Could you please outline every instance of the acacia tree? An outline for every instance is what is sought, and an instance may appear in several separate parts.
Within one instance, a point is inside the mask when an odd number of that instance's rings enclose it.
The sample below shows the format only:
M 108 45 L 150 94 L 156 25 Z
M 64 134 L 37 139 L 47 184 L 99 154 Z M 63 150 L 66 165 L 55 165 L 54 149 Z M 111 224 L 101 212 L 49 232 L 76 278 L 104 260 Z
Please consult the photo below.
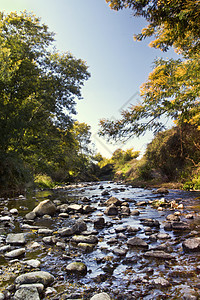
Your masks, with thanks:
M 113 139 L 126 138 L 135 135 L 139 136 L 148 130 L 152 130 L 156 132 L 164 129 L 164 125 L 160 119 L 163 115 L 171 118 L 180 125 L 187 122 L 197 129 L 200 129 L 200 103 L 199 99 L 200 93 L 200 29 L 199 25 L 200 15 L 200 2 L 187 0 L 175 1 L 153 0 L 155 1 L 131 0 L 106 0 L 112 9 L 119 10 L 127 7 L 133 10 L 134 16 L 143 16 L 148 22 L 148 26 L 142 30 L 140 34 L 135 35 L 135 40 L 141 40 L 147 37 L 154 36 L 154 40 L 149 46 L 159 48 L 164 52 L 172 45 L 179 54 L 181 58 L 177 60 L 170 59 L 168 60 L 159 59 L 155 61 L 154 70 L 150 73 L 147 81 L 142 85 L 141 90 L 142 103 L 131 107 L 127 110 L 122 112 L 122 116 L 120 120 L 112 121 L 104 119 L 100 123 L 102 127 L 100 135 L 107 135 Z

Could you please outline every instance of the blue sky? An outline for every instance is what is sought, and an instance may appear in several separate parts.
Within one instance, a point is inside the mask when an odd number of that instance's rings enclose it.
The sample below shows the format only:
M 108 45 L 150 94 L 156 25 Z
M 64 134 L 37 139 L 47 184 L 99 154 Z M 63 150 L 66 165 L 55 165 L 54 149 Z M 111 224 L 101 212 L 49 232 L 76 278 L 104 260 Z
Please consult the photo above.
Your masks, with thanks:
M 149 40 L 142 42 L 133 42 L 133 33 L 139 33 L 146 23 L 142 18 L 134 18 L 131 14 L 131 10 L 125 10 L 118 12 L 111 10 L 104 0 L 0 0 L 0 9 L 5 12 L 26 10 L 35 14 L 56 34 L 56 41 L 55 45 L 57 49 L 63 52 L 69 51 L 77 58 L 83 59 L 89 67 L 91 78 L 86 82 L 82 92 L 84 99 L 78 102 L 77 107 L 77 114 L 76 118 L 81 122 L 85 122 L 91 126 L 93 137 L 93 141 L 96 145 L 97 150 L 104 156 L 109 157 L 113 151 L 120 147 L 124 149 L 132 147 L 136 150 L 144 151 L 146 144 L 150 142 L 152 138 L 152 134 L 148 133 L 144 136 L 140 138 L 133 138 L 126 144 L 111 145 L 97 135 L 99 119 L 104 118 L 119 118 L 121 108 L 126 108 L 132 104 L 136 104 L 140 99 L 138 92 L 141 84 L 147 79 L 148 73 L 152 71 L 153 60 L 158 57 L 177 57 L 172 50 L 164 54 L 160 51 L 148 47 Z

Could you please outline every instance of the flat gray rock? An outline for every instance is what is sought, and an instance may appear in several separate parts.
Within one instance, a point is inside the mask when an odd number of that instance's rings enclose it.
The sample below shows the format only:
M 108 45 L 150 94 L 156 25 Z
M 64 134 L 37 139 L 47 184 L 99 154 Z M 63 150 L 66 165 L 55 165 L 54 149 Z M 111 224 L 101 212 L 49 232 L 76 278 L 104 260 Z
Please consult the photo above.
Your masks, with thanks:
M 16 245 L 21 245 L 25 244 L 25 238 L 24 233 L 20 233 L 14 234 L 10 233 L 12 234 L 8 234 L 7 239 L 6 237 L 6 242 L 7 244 Z
M 31 286 L 29 287 L 21 288 L 18 290 L 16 292 L 14 296 L 14 300 L 40 300 L 40 298 L 37 288 L 33 286 L 31 288 Z
M 18 248 L 20 249 L 16 249 L 9 252 L 6 252 L 5 255 L 6 258 L 16 258 L 21 256 L 24 255 L 26 250 L 24 249 L 26 248 Z
M 145 257 L 149 257 L 161 259 L 174 259 L 174 256 L 161 250 L 150 250 L 152 251 L 147 251 L 144 255 Z
M 98 238 L 94 235 L 85 236 L 81 235 L 76 235 L 72 237 L 71 241 L 77 243 L 81 243 L 94 244 L 98 243 Z

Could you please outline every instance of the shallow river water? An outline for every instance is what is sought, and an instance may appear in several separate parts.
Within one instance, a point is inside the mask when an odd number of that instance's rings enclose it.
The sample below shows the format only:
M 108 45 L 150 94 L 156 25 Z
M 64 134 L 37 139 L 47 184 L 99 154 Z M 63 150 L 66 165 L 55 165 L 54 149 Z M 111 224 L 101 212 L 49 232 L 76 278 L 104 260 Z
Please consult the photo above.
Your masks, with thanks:
M 40 299 L 89 299 L 96 293 L 105 292 L 113 299 L 200 299 L 200 252 L 185 252 L 181 244 L 187 239 L 200 236 L 200 192 L 189 192 L 177 190 L 169 190 L 169 194 L 155 193 L 154 189 L 135 188 L 121 183 L 105 182 L 98 182 L 94 183 L 85 183 L 61 188 L 50 191 L 41 191 L 29 193 L 25 195 L 10 199 L 0 199 L 0 238 L 1 246 L 5 245 L 5 238 L 10 233 L 24 233 L 26 240 L 26 251 L 24 256 L 13 260 L 5 258 L 4 253 L 0 253 L 0 291 L 4 293 L 8 299 L 12 299 L 15 289 L 14 280 L 22 272 L 29 272 L 35 269 L 22 267 L 27 259 L 37 259 L 41 262 L 40 269 L 50 273 L 56 278 L 52 286 L 55 290 L 51 295 L 42 295 Z M 37 218 L 33 221 L 27 221 L 24 216 L 45 199 L 49 199 L 57 205 L 75 203 L 92 207 L 93 211 L 88 213 L 70 212 L 64 216 L 58 211 L 52 218 L 48 216 Z M 71 236 L 64 237 L 59 235 L 59 229 L 72 226 L 80 218 L 88 225 L 86 235 L 91 233 L 99 239 L 91 252 L 80 249 L 76 244 L 71 242 Z M 122 204 L 118 214 L 113 216 L 105 214 L 107 208 L 104 202 L 112 196 L 118 198 Z M 84 263 L 87 267 L 87 273 L 80 275 L 71 275 L 66 270 L 66 266 L 73 261 Z M 181 222 L 188 225 L 187 229 L 179 230 L 165 227 L 169 223 L 166 219 L 169 214 L 174 214 L 179 217 Z M 45 243 L 43 239 L 46 235 L 37 233 L 39 227 L 52 229 L 56 242 Z M 134 237 L 138 237 L 147 243 L 147 247 L 131 247 L 127 241 Z M 171 255 L 168 257 L 151 257 L 144 255 L 150 250 L 158 250 Z M 105 226 L 94 228 L 94 221 L 101 217 L 105 218 Z M 166 203 L 158 208 L 152 205 L 152 201 L 161 199 Z M 121 213 L 123 207 L 130 207 L 130 213 L 125 214 Z M 37 248 L 29 247 L 34 242 L 38 242 L 41 246 Z M 14 207 L 19 211 L 17 215 L 9 213 Z M 5 222 L 5 216 L 11 216 L 11 220 Z M 33 227 L 26 228 L 26 224 Z M 177 205 L 171 205 L 171 201 Z M 131 231 L 130 227 L 136 229 Z M 6 295 L 5 291 L 9 291 Z

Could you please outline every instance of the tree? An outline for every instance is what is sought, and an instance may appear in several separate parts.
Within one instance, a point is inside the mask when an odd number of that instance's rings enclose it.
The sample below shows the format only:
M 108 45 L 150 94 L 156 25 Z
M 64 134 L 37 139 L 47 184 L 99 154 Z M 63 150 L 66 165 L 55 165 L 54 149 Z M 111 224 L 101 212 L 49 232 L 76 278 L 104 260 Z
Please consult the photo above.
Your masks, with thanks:
M 155 133 L 165 128 L 161 117 L 172 118 L 180 126 L 185 123 L 191 124 L 198 129 L 200 129 L 200 103 L 199 99 L 200 93 L 200 69 L 199 65 L 200 61 L 200 30 L 198 24 L 200 17 L 200 2 L 187 0 L 177 1 L 166 1 L 162 0 L 146 1 L 116 0 L 118 1 L 107 0 L 106 2 L 110 3 L 111 8 L 117 10 L 128 7 L 134 11 L 134 15 L 145 17 L 149 23 L 147 27 L 143 29 L 141 34 L 136 35 L 137 41 L 147 37 L 154 36 L 155 40 L 150 45 L 165 51 L 172 45 L 177 52 L 181 54 L 181 58 L 177 60 L 172 59 L 168 60 L 159 59 L 155 61 L 154 70 L 149 75 L 147 82 L 142 85 L 141 90 L 142 103 L 132 107 L 122 113 L 121 119 L 116 121 L 104 120 L 100 122 L 102 129 L 100 135 L 107 135 L 115 139 L 126 138 L 135 135 L 139 136 L 149 130 L 153 130 Z
M 73 163 L 77 152 L 75 138 L 70 132 L 74 122 L 73 117 L 76 113 L 75 106 L 77 99 L 81 99 L 81 89 L 84 83 L 90 76 L 88 68 L 83 60 L 77 59 L 70 53 L 60 53 L 56 50 L 53 51 L 54 33 L 50 32 L 47 26 L 41 23 L 39 18 L 25 11 L 18 14 L 15 12 L 8 14 L 0 13 L 0 129 L 0 156 L 2 168 L 6 169 L 6 164 L 2 165 L 4 160 L 5 161 L 14 159 L 15 163 L 7 164 L 8 168 L 21 165 L 22 172 L 27 166 L 35 172 L 44 171 L 50 172 L 57 171 L 68 164 L 68 172 Z M 1 176 L 6 178 L 6 171 Z M 15 173 L 14 169 L 7 173 Z
M 39 132 L 48 131 L 49 127 L 56 126 L 57 128 L 66 129 L 70 127 L 72 123 L 72 119 L 71 115 L 75 113 L 75 98 L 81 98 L 81 87 L 83 83 L 89 76 L 85 63 L 81 59 L 76 59 L 69 53 L 50 52 L 50 47 L 54 39 L 54 34 L 49 31 L 46 25 L 40 24 L 40 20 L 27 12 L 24 12 L 19 15 L 16 13 L 11 13 L 7 15 L 1 12 L 0 19 L 0 97 L 1 97 L 0 108 L 1 143 L 0 147 L 3 152 L 12 150 L 17 151 L 23 147 L 23 141 L 26 136 L 31 135 L 32 139 Z
M 156 38 L 151 44 L 153 47 L 162 49 L 164 51 L 168 50 L 171 45 L 186 55 L 191 55 L 194 53 L 198 53 L 200 49 L 200 42 L 199 38 L 200 34 L 199 22 L 200 18 L 200 2 L 197 0 L 152 0 L 106 0 L 112 9 L 117 10 L 128 8 L 132 10 L 134 16 L 141 16 L 145 18 L 149 24 L 144 28 L 140 34 L 135 35 L 135 39 L 139 41 L 147 37 L 155 36 Z

